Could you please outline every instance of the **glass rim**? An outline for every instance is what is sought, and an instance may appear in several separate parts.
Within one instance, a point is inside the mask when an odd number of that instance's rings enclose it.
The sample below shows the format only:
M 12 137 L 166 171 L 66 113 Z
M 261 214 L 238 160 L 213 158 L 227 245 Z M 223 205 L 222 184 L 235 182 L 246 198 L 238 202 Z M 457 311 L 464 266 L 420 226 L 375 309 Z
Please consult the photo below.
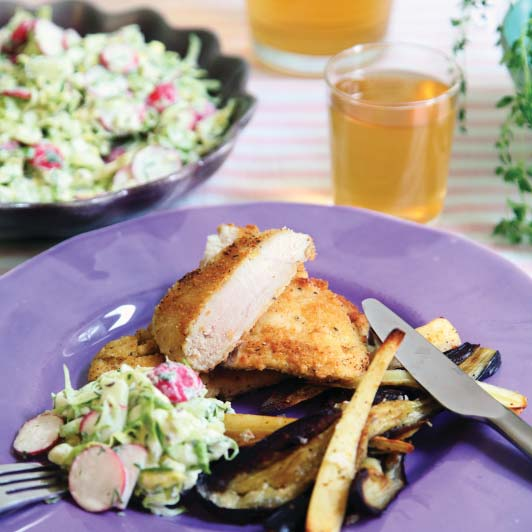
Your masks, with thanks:
M 338 96 L 346 100 L 351 104 L 358 104 L 363 106 L 386 110 L 404 110 L 432 105 L 442 100 L 455 96 L 458 92 L 460 86 L 464 79 L 463 71 L 454 58 L 441 50 L 427 45 L 403 41 L 386 41 L 384 42 L 373 42 L 357 44 L 340 52 L 329 59 L 325 67 L 324 74 L 325 81 L 329 89 Z M 333 65 L 337 60 L 350 55 L 356 55 L 364 50 L 380 48 L 393 48 L 396 47 L 407 47 L 421 49 L 439 56 L 448 62 L 456 73 L 456 78 L 446 91 L 438 95 L 428 99 L 408 101 L 399 103 L 387 104 L 377 103 L 367 100 L 354 98 L 348 93 L 337 88 L 331 81 L 329 73 Z

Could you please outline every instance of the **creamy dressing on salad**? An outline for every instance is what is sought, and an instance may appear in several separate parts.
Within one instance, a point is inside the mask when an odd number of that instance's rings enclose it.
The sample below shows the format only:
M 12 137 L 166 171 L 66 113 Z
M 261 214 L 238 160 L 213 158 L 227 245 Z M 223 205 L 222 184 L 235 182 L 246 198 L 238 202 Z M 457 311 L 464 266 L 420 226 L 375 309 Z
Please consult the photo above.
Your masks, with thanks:
M 183 58 L 157 41 L 146 42 L 137 25 L 126 26 L 113 33 L 81 36 L 74 30 L 61 28 L 49 20 L 50 9 L 41 9 L 36 16 L 20 9 L 0 32 L 0 202 L 51 202 L 81 199 L 147 182 L 179 171 L 182 166 L 195 161 L 219 144 L 228 125 L 234 107 L 232 102 L 218 110 L 220 81 L 205 78 L 207 73 L 197 65 L 201 42 L 197 36 L 191 34 L 188 53 Z
M 65 368 L 65 389 L 54 395 L 54 407 L 51 413 L 61 417 L 65 422 L 60 431 L 61 442 L 50 450 L 48 456 L 49 460 L 68 469 L 76 457 L 86 448 L 97 443 L 102 443 L 111 447 L 124 444 L 139 444 L 147 450 L 146 466 L 141 470 L 135 490 L 144 507 L 159 515 L 175 515 L 183 510 L 177 507 L 182 491 L 195 485 L 201 472 L 209 472 L 209 463 L 223 457 L 230 460 L 238 451 L 237 443 L 225 435 L 224 414 L 232 411 L 230 403 L 203 397 L 206 391 L 204 387 L 187 388 L 191 391 L 191 399 L 175 398 L 168 390 L 164 365 L 159 366 L 160 370 L 149 368 L 132 368 L 124 364 L 119 370 L 104 373 L 100 378 L 87 384 L 78 390 L 72 388 L 67 370 Z

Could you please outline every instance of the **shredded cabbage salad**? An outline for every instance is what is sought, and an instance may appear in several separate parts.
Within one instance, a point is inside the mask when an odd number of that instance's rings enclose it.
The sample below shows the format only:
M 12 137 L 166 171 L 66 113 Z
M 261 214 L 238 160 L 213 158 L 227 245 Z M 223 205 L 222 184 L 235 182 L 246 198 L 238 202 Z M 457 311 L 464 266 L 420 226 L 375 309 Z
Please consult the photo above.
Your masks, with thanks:
M 151 181 L 178 171 L 182 166 L 197 160 L 219 144 L 228 126 L 234 107 L 233 101 L 220 108 L 219 81 L 206 78 L 206 72 L 197 65 L 201 44 L 197 35 L 191 35 L 187 54 L 183 58 L 157 41 L 146 42 L 138 26 L 130 25 L 111 33 L 92 34 L 81 37 L 74 29 L 62 29 L 50 20 L 51 10 L 43 7 L 36 15 L 20 9 L 0 31 L 0 202 L 59 202 L 85 198 Z
M 72 388 L 68 371 L 65 367 L 65 389 L 53 395 L 54 407 L 51 412 L 61 417 L 65 422 L 60 431 L 61 442 L 50 450 L 48 456 L 49 460 L 67 469 L 81 452 L 89 446 L 99 443 L 111 446 L 131 443 L 142 445 L 148 453 L 145 467 L 141 470 L 134 494 L 140 498 L 144 507 L 159 515 L 176 515 L 183 510 L 177 506 L 182 492 L 194 486 L 201 472 L 209 473 L 209 463 L 223 457 L 230 459 L 237 454 L 238 448 L 234 440 L 224 435 L 224 414 L 232 411 L 230 403 L 203 397 L 206 388 L 194 392 L 195 397 L 175 403 L 159 389 L 164 380 L 169 378 L 164 371 L 154 372 L 153 368 L 132 368 L 125 364 L 118 370 L 106 372 L 97 379 L 76 390 Z

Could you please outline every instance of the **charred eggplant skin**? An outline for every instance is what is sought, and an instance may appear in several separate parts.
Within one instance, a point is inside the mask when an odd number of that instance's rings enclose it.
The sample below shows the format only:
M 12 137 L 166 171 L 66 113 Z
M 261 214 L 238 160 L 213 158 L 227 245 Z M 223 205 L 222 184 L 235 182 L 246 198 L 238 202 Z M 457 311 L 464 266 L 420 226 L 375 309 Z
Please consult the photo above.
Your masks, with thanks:
M 222 522 L 244 525 L 257 522 L 262 521 L 270 515 L 273 510 L 265 509 L 239 509 L 225 508 L 217 505 L 208 498 L 203 496 L 201 492 L 209 488 L 206 486 L 209 475 L 202 473 L 197 481 L 194 492 L 194 501 L 201 510 L 205 511 L 213 517 Z
M 479 346 L 478 344 L 472 344 L 468 342 L 464 342 L 464 343 L 457 347 L 453 349 L 449 350 L 444 353 L 451 361 L 457 365 L 459 365 L 467 359 Z
M 309 401 L 325 392 L 327 388 L 322 385 L 311 384 L 301 379 L 291 379 L 279 385 L 268 398 L 264 401 L 260 407 L 260 413 L 269 415 L 280 413 L 303 402 Z
M 266 519 L 263 523 L 265 531 L 270 532 L 299 532 L 304 529 L 305 518 L 310 498 L 311 492 L 309 491 L 303 493 L 293 500 L 279 508 Z
M 381 515 L 407 484 L 407 480 L 404 465 L 404 455 L 390 455 L 384 462 L 383 473 L 376 474 L 367 468 L 362 468 L 357 474 L 351 486 L 348 501 L 348 512 L 352 514 L 359 514 L 375 516 Z M 384 495 L 380 501 L 372 499 L 371 484 L 375 482 L 376 477 L 379 488 L 383 483 L 388 483 L 388 489 L 384 488 L 379 491 Z M 387 466 L 385 462 L 389 462 Z
M 239 455 L 230 462 L 222 459 L 212 465 L 212 474 L 205 477 L 204 485 L 211 491 L 222 492 L 236 475 L 257 469 L 275 460 L 281 455 L 300 446 L 323 432 L 341 417 L 341 410 L 336 408 L 327 408 L 316 413 L 305 417 L 287 425 L 261 440 L 253 446 L 241 448 Z
M 500 369 L 502 362 L 501 356 L 499 351 L 495 351 L 495 352 L 489 362 L 477 377 L 477 380 L 482 381 L 491 377 Z

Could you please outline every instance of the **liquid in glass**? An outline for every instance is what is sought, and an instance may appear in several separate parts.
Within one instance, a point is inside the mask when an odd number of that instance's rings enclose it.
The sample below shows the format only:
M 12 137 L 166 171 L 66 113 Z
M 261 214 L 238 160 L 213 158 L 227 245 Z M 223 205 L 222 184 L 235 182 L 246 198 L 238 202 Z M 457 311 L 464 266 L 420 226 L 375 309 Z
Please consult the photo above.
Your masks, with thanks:
M 248 12 L 253 38 L 257 45 L 281 52 L 286 52 L 308 56 L 329 56 L 355 44 L 380 40 L 386 31 L 391 4 L 390 0 L 247 0 Z
M 341 79 L 335 85 L 335 90 L 331 91 L 330 106 L 331 142 L 334 199 L 336 204 L 359 206 L 388 213 L 419 222 L 426 222 L 436 217 L 443 208 L 456 111 L 455 96 L 449 96 L 450 86 L 435 78 L 415 72 L 386 70 L 366 73 L 362 77 Z

